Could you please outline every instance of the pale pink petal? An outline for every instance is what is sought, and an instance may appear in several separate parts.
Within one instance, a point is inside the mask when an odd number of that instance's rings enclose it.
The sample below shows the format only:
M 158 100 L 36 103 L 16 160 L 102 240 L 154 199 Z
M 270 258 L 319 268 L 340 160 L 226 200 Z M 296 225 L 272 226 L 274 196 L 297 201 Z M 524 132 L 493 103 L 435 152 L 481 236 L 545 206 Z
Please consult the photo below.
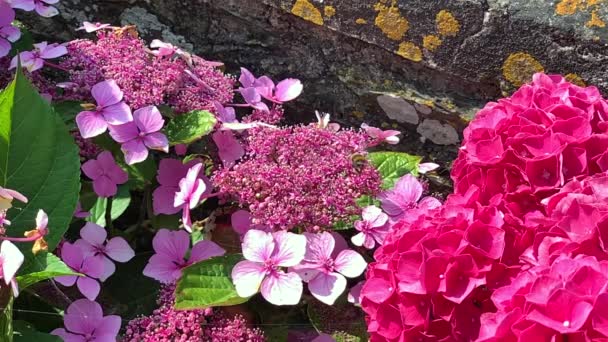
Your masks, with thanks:
M 302 83 L 297 79 L 285 79 L 277 84 L 274 99 L 280 102 L 285 102 L 290 101 L 296 98 L 302 93 L 303 87 Z
M 275 248 L 275 243 L 272 234 L 258 230 L 252 229 L 245 234 L 242 244 L 242 251 L 245 259 L 252 261 L 263 263 L 269 260 Z
M 151 133 L 156 132 L 161 130 L 164 124 L 164 121 L 160 112 L 156 106 L 146 106 L 148 107 L 141 108 L 137 110 L 133 113 L 133 119 L 140 131 L 148 134 Z
M 111 179 L 104 175 L 104 176 L 98 178 L 93 181 L 93 188 L 95 193 L 100 197 L 105 197 L 103 198 L 115 196 L 117 192 L 117 187 L 116 183 L 111 180 Z
M 122 144 L 121 149 L 125 155 L 125 160 L 128 165 L 131 165 L 137 163 L 142 162 L 147 159 L 148 155 L 148 150 L 142 141 L 136 139 Z
M 151 133 L 144 136 L 144 143 L 148 148 L 161 151 L 168 153 L 169 151 L 169 143 L 167 137 L 163 133 L 157 132 L 155 133 Z
M 2 275 L 6 285 L 10 284 L 11 280 L 12 280 L 16 273 L 23 263 L 24 259 L 23 255 L 17 247 L 11 242 L 4 240 L 0 245 L 0 264 L 2 271 Z
M 59 329 L 54 329 L 50 334 L 60 337 L 64 342 L 87 342 L 84 336 L 80 335 L 77 335 L 69 333 L 63 328 L 57 328 Z
M 107 234 L 104 228 L 96 224 L 91 222 L 87 222 L 84 227 L 80 231 L 80 236 L 86 241 L 90 244 L 94 246 L 103 246 L 107 237 Z
M 240 297 L 245 298 L 252 296 L 258 292 L 261 284 L 265 276 L 264 266 L 261 264 L 245 260 L 236 264 L 233 269 L 231 275 L 237 293 Z
M 415 203 L 419 200 L 422 195 L 423 190 L 422 186 L 418 180 L 413 175 L 407 174 L 399 179 L 395 185 L 394 191 L 400 194 L 404 200 L 410 203 Z
M 106 245 L 104 250 L 106 255 L 115 261 L 124 263 L 132 259 L 135 255 L 134 251 L 123 237 L 114 237 L 108 241 Z
M 240 82 L 242 86 L 248 88 L 248 87 L 252 87 L 256 79 L 254 76 L 248 69 L 241 67 L 241 74 L 239 78 L 239 82 Z
M 79 290 L 86 298 L 92 301 L 96 299 L 99 294 L 101 288 L 99 283 L 97 280 L 87 277 L 79 277 L 76 283 Z
M 304 233 L 306 240 L 306 249 L 304 259 L 308 262 L 319 263 L 323 263 L 327 259 L 331 258 L 332 253 L 335 247 L 335 239 L 330 233 L 326 232 L 320 233 Z
M 37 3 L 35 7 L 35 11 L 41 16 L 44 17 L 51 17 L 55 16 L 60 13 L 58 11 L 55 7 L 50 6 L 46 6 L 41 3 Z
M 364 243 L 367 235 L 362 232 L 359 233 L 351 237 L 351 242 L 356 246 L 363 246 Z
M 114 315 L 104 316 L 100 321 L 97 321 L 97 325 L 95 331 L 96 342 L 100 342 L 100 336 L 114 337 L 114 341 L 120 330 L 121 324 L 121 317 Z
M 176 207 L 173 205 L 176 192 L 180 189 L 176 187 L 161 186 L 154 190 L 153 195 L 153 210 L 155 215 L 162 214 L 168 215 L 172 215 L 178 213 L 181 209 L 181 207 Z
M 94 137 L 99 135 L 105 132 L 109 128 L 103 116 L 95 112 L 89 111 L 83 111 L 76 116 L 75 120 L 80 132 L 80 135 L 85 139 Z
M 34 0 L 11 0 L 10 3 L 11 7 L 17 9 L 21 9 L 25 11 L 31 11 L 35 9 L 35 4 Z
M 155 252 L 173 261 L 183 261 L 190 244 L 190 237 L 185 231 L 172 231 L 165 229 L 160 229 L 156 234 L 153 240 L 153 248 Z
M 432 171 L 438 168 L 439 166 L 438 164 L 430 162 L 426 163 L 423 163 L 419 164 L 418 168 L 418 172 L 422 174 Z
M 68 308 L 64 316 L 64 325 L 71 332 L 85 335 L 94 333 L 98 323 L 103 318 L 103 314 L 101 306 L 98 303 L 84 299 L 80 299 L 73 302 Z
M 312 295 L 320 301 L 328 305 L 333 305 L 335 301 L 345 290 L 347 282 L 345 278 L 340 274 L 333 272 L 327 274 L 321 272 L 313 279 L 308 283 L 308 287 Z
M 273 233 L 273 237 L 276 244 L 275 250 L 272 256 L 277 265 L 284 267 L 293 267 L 300 263 L 303 259 L 306 252 L 306 245 L 307 241 L 305 236 L 284 231 L 281 231 Z
M 113 125 L 120 125 L 132 122 L 133 118 L 130 107 L 124 102 L 120 102 L 115 104 L 104 107 L 101 112 L 108 124 Z
M 51 44 L 41 51 L 40 56 L 45 59 L 52 59 L 60 57 L 67 54 L 68 53 L 67 48 L 63 45 L 55 44 Z
M 181 266 L 176 264 L 172 259 L 168 259 L 167 256 L 160 254 L 154 254 L 150 259 L 145 267 L 143 271 L 143 275 L 155 279 L 160 282 L 167 284 L 172 283 L 179 277 L 181 270 Z
M 47 228 L 48 224 L 48 215 L 41 209 L 39 209 L 39 210 L 36 217 L 36 225 L 39 230 Z
M 192 249 L 189 261 L 192 263 L 211 258 L 224 255 L 226 251 L 214 242 L 207 240 L 201 240 L 194 245 Z
M 360 254 L 352 250 L 343 250 L 336 258 L 334 264 L 336 270 L 345 276 L 351 278 L 357 277 L 362 274 L 367 266 L 367 264 L 363 258 Z
M 98 83 L 93 86 L 91 90 L 92 95 L 97 102 L 98 106 L 106 107 L 117 103 L 123 100 L 123 93 L 120 89 L 117 84 L 114 80 L 107 80 Z
M 261 290 L 262 295 L 269 303 L 276 305 L 295 305 L 299 303 L 303 290 L 302 280 L 300 278 L 296 273 L 284 273 L 283 271 L 279 271 L 269 276 L 262 281 Z
M 100 164 L 97 160 L 93 159 L 90 159 L 81 166 L 81 168 L 85 175 L 89 178 L 93 180 L 100 178 L 103 174 L 103 170 Z

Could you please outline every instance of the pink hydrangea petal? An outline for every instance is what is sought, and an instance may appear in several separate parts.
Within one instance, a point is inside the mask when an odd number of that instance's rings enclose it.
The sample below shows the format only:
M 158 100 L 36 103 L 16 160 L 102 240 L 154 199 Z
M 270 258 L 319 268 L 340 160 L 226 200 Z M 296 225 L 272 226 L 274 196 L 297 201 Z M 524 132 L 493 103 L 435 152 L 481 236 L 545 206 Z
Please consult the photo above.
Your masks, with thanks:
M 99 283 L 97 280 L 87 277 L 79 277 L 76 283 L 80 293 L 93 302 L 99 294 L 101 288 Z
M 160 229 L 156 234 L 153 240 L 153 248 L 155 253 L 163 256 L 173 261 L 182 261 L 188 251 L 190 243 L 190 237 L 185 231 L 172 231 L 165 229 Z
M 5 39 L 1 38 L 0 39 L 0 57 L 4 57 L 4 56 L 8 55 L 12 47 L 9 41 Z
M 58 276 L 60 277 L 56 277 L 53 279 L 62 285 L 68 287 L 72 286 L 75 284 L 79 277 L 77 276 Z
M 157 132 L 155 133 L 147 134 L 144 138 L 144 143 L 148 148 L 161 151 L 168 153 L 169 151 L 169 143 L 167 137 L 163 133 Z
M 257 89 L 253 87 L 249 87 L 247 88 L 243 88 L 239 90 L 244 99 L 248 104 L 253 105 L 261 102 L 261 96 Z
M 214 242 L 207 240 L 201 240 L 194 245 L 192 249 L 189 261 L 193 263 L 196 262 L 218 256 L 224 255 L 226 251 Z
M 111 125 L 122 125 L 127 123 L 132 122 L 133 118 L 132 115 L 131 110 L 127 104 L 123 102 L 118 103 L 114 104 L 104 107 L 101 113 L 107 122 Z
M 421 184 L 418 179 L 411 175 L 407 174 L 399 179 L 396 183 L 393 191 L 397 192 L 402 196 L 403 200 L 409 203 L 415 203 L 419 200 L 422 195 L 423 189 Z
M 98 252 L 98 247 L 91 244 L 83 239 L 79 239 L 74 242 L 74 245 L 80 248 L 84 255 L 84 257 L 86 257 L 94 255 Z
M 328 232 L 323 232 L 321 233 L 306 233 L 302 234 L 306 237 L 306 250 L 304 258 L 307 262 L 311 263 L 323 263 L 327 259 L 331 258 L 332 253 L 334 250 L 335 244 L 335 240 L 333 236 Z
M 244 210 L 238 210 L 231 215 L 231 224 L 235 232 L 236 232 L 240 235 L 244 235 L 251 227 L 251 215 L 248 211 Z
M 180 180 L 186 176 L 189 166 L 184 165 L 181 160 L 165 158 L 160 161 L 158 171 L 157 177 L 158 182 L 162 185 L 169 186 L 173 186 L 177 187 Z
M 286 273 L 279 271 L 269 276 L 262 281 L 261 290 L 262 295 L 269 303 L 276 305 L 296 305 L 300 300 L 303 290 L 302 280 L 300 278 L 296 273 Z
M 65 342 L 87 342 L 84 336 L 80 335 L 72 334 L 68 332 L 65 329 L 61 328 L 57 328 L 59 329 L 55 329 L 49 334 L 55 335 L 59 337 Z
M 123 93 L 114 80 L 108 80 L 97 83 L 93 86 L 91 90 L 92 95 L 95 100 L 99 106 L 106 107 L 115 104 L 119 103 L 123 98 Z
M 593 328 L 604 335 L 604 336 L 608 336 L 608 293 L 602 293 L 596 299 L 592 314 L 591 313 L 592 320 L 591 320 Z
M 265 276 L 264 268 L 262 264 L 257 263 L 246 260 L 236 264 L 232 271 L 231 275 L 237 294 L 241 297 L 246 298 L 252 296 L 258 292 L 261 284 Z
M 135 139 L 122 144 L 121 149 L 125 155 L 125 162 L 129 165 L 145 161 L 148 156 L 148 150 L 144 144 L 141 140 Z
M 148 134 L 159 131 L 161 130 L 164 124 L 164 121 L 160 112 L 156 106 L 146 106 L 148 107 L 141 108 L 137 110 L 133 113 L 133 119 L 139 130 L 143 132 Z
M 239 81 L 243 87 L 252 87 L 256 79 L 255 77 L 248 69 L 241 67 L 241 74 L 239 78 Z
M 363 246 L 364 243 L 366 239 L 366 234 L 365 234 L 362 232 L 359 233 L 351 237 L 351 242 L 356 246 Z
M 0 27 L 10 26 L 15 18 L 15 12 L 6 2 L 2 2 L 0 5 Z
M 90 258 L 95 258 L 99 260 L 98 262 L 102 264 L 103 264 L 103 271 L 98 277 L 101 282 L 102 282 L 106 281 L 109 277 L 115 273 L 116 269 L 114 262 L 102 254 L 97 254 L 99 255 L 93 256 Z
M 105 261 L 103 259 L 101 253 L 99 256 L 101 257 L 90 256 L 85 258 L 82 264 L 81 270 L 80 271 L 90 277 L 95 278 L 100 278 L 103 276 L 106 269 Z
M 80 236 L 86 241 L 90 244 L 94 246 L 101 246 L 105 243 L 107 236 L 106 230 L 102 227 L 96 224 L 91 222 L 87 222 L 84 227 L 80 231 Z
M 346 277 L 353 278 L 361 275 L 367 266 L 367 264 L 363 258 L 360 254 L 352 250 L 343 250 L 336 258 L 334 264 L 335 269 Z
M 242 146 L 235 137 L 233 132 L 229 131 L 222 131 L 220 130 L 215 132 L 212 136 L 212 138 L 219 150 L 218 152 L 222 161 L 223 165 L 226 167 L 231 167 L 238 160 L 244 156 L 245 152 Z
M 111 315 L 103 317 L 100 322 L 99 320 L 95 331 L 96 341 L 102 339 L 99 337 L 104 336 L 112 337 L 115 339 L 118 334 L 120 330 L 121 324 L 121 317 L 114 315 Z
M 49 6 L 45 6 L 41 3 L 37 3 L 35 7 L 35 10 L 40 16 L 49 18 L 55 16 L 60 13 L 59 12 L 55 7 Z
M 93 159 L 91 159 L 84 163 L 81 168 L 85 175 L 88 177 L 93 180 L 97 179 L 101 177 L 103 173 L 103 170 L 100 164 L 97 160 Z
M 259 230 L 252 229 L 247 232 L 243 238 L 242 247 L 243 256 L 248 260 L 256 262 L 263 263 L 269 260 L 275 248 L 275 243 L 272 234 Z
M 75 120 L 80 132 L 80 135 L 85 139 L 94 137 L 99 135 L 103 133 L 108 129 L 108 125 L 103 116 L 95 112 L 89 111 L 83 111 L 76 116 Z
M 104 176 L 98 178 L 93 181 L 93 188 L 96 194 L 100 197 L 111 197 L 116 195 L 118 189 L 116 183 L 111 180 L 111 179 L 104 175 Z
M 120 237 L 114 237 L 108 241 L 105 247 L 104 251 L 106 255 L 115 261 L 124 263 L 129 261 L 135 256 L 135 252 L 130 246 L 124 238 Z
M 52 59 L 60 57 L 67 54 L 68 53 L 67 49 L 64 45 L 56 44 L 51 44 L 41 51 L 40 56 L 44 59 Z
M 136 126 L 133 122 L 129 122 L 121 125 L 110 125 L 109 128 L 110 135 L 116 142 L 120 143 L 124 143 L 133 140 L 139 136 L 139 131 Z
M 11 0 L 10 4 L 12 8 L 19 9 L 21 9 L 25 11 L 31 11 L 35 9 L 35 1 L 33 0 Z
M 308 287 L 312 295 L 320 301 L 328 305 L 333 305 L 337 299 L 345 290 L 347 282 L 343 275 L 333 272 L 329 273 L 320 273 L 313 279 L 308 282 Z
M 272 257 L 278 266 L 289 267 L 295 266 L 302 261 L 306 252 L 306 237 L 302 235 L 292 233 L 283 231 L 279 231 L 272 234 L 276 245 Z
M 87 335 L 92 334 L 95 330 L 99 322 L 103 317 L 102 307 L 96 302 L 84 299 L 80 299 L 73 302 L 68 308 L 64 317 L 64 326 L 70 331 L 74 333 Z
M 4 280 L 6 285 L 10 283 L 16 273 L 23 263 L 24 259 L 23 255 L 17 247 L 11 242 L 4 240 L 0 245 L 0 255 L 2 274 Z
M 68 243 L 63 243 L 61 250 L 61 257 L 64 262 L 73 269 L 79 273 L 84 259 L 84 254 L 82 250 L 78 247 L 72 244 Z
M 168 215 L 172 215 L 178 213 L 181 209 L 181 207 L 174 207 L 174 200 L 175 194 L 179 191 L 178 187 L 161 186 L 154 190 L 153 195 L 153 210 L 155 215 L 162 214 Z
M 174 262 L 173 260 L 162 254 L 154 254 L 149 260 L 143 271 L 143 274 L 148 277 L 155 279 L 162 283 L 169 284 L 174 282 L 179 276 L 181 271 L 181 267 Z
M 303 87 L 302 83 L 297 79 L 285 79 L 278 83 L 275 90 L 275 94 L 274 99 L 280 102 L 285 102 L 290 101 L 296 98 L 302 93 Z

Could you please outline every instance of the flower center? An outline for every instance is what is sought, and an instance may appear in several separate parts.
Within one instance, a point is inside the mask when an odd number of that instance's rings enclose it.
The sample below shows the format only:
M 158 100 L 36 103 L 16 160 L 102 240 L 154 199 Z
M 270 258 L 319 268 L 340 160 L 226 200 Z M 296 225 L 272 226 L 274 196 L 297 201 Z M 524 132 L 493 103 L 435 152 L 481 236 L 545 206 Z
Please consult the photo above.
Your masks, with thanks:
M 324 268 L 329 272 L 333 272 L 334 270 L 335 265 L 334 264 L 334 260 L 330 258 L 326 260 L 325 260 L 324 264 Z
M 268 276 L 276 273 L 279 269 L 278 264 L 277 266 L 275 262 L 273 259 L 269 259 L 264 262 L 264 270 Z

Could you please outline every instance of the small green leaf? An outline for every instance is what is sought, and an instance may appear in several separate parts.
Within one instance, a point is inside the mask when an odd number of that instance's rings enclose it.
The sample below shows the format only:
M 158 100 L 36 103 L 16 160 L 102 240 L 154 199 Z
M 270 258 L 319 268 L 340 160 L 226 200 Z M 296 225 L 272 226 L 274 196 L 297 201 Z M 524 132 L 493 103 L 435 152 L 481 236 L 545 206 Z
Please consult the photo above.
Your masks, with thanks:
M 418 156 L 411 155 L 401 152 L 373 152 L 368 155 L 370 162 L 374 165 L 381 175 L 383 181 L 382 188 L 384 189 L 388 189 L 392 188 L 398 179 L 406 174 L 412 174 L 417 177 L 418 171 L 418 166 L 422 158 Z
M 367 195 L 363 195 L 356 200 L 357 205 L 362 208 L 373 205 L 380 207 L 381 203 L 380 201 Z
M 77 101 L 63 101 L 59 102 L 53 103 L 53 107 L 55 111 L 68 127 L 69 129 L 73 129 L 77 126 L 75 124 L 75 119 L 76 115 L 82 111 L 81 102 Z
M 14 342 L 30 342 L 34 341 L 39 342 L 60 342 L 62 341 L 60 337 L 46 333 L 37 331 L 32 325 L 27 322 L 23 321 L 13 321 L 14 338 Z
M 20 290 L 42 281 L 59 276 L 80 275 L 73 271 L 56 256 L 50 253 L 42 252 L 32 257 L 29 261 L 19 272 L 20 275 L 16 277 Z
M 177 285 L 175 292 L 176 297 L 175 308 L 179 310 L 188 310 L 205 308 L 213 306 L 230 306 L 246 302 L 248 298 L 239 297 L 233 284 L 230 275 L 235 264 L 242 260 L 242 255 L 237 254 L 216 257 L 199 262 L 189 266 L 182 271 L 182 276 Z
M 126 210 L 131 202 L 131 198 L 128 186 L 122 185 L 118 187 L 117 194 L 112 198 L 111 205 L 111 219 L 114 220 L 120 217 Z M 91 215 L 86 219 L 88 222 L 92 222 L 103 227 L 106 227 L 106 218 L 105 218 L 107 209 L 108 199 L 106 198 L 99 197 L 91 209 L 89 210 Z
M 94 223 L 100 226 L 105 227 L 106 224 L 105 215 L 107 207 L 107 198 L 98 197 L 93 207 L 89 210 L 90 214 L 86 219 L 86 221 Z
M 171 145 L 182 144 L 189 144 L 205 135 L 209 134 L 213 129 L 217 121 L 214 115 L 207 111 L 196 110 L 178 116 L 171 120 L 165 127 L 165 133 Z

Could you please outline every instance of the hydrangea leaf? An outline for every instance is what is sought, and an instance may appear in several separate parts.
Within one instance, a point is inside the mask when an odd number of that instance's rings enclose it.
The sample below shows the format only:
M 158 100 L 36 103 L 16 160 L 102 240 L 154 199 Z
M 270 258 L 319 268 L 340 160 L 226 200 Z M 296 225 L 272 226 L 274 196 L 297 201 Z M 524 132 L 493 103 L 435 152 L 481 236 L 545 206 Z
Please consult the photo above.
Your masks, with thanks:
M 209 134 L 213 129 L 217 121 L 214 115 L 208 111 L 195 110 L 175 117 L 166 125 L 164 130 L 171 146 L 178 144 L 188 144 L 193 142 L 205 135 Z
M 405 174 L 412 174 L 416 176 L 418 175 L 418 166 L 422 158 L 418 156 L 412 155 L 402 152 L 394 152 L 375 152 L 369 153 L 368 157 L 370 161 L 379 172 L 383 181 L 382 188 L 387 189 L 392 188 L 397 180 Z
M 130 204 L 131 200 L 130 192 L 128 186 L 122 185 L 118 187 L 118 191 L 116 195 L 112 197 L 110 214 L 112 220 L 119 218 L 126 210 Z M 104 227 L 106 226 L 106 214 L 108 202 L 108 199 L 99 197 L 93 206 L 89 211 L 91 215 L 86 220 Z
M 75 209 L 80 188 L 80 163 L 78 148 L 63 122 L 53 110 L 49 103 L 39 95 L 28 80 L 17 70 L 15 78 L 0 95 L 0 186 L 16 190 L 25 195 L 30 200 L 27 204 L 12 202 L 18 209 L 9 210 L 8 217 L 12 223 L 9 233 L 14 236 L 23 236 L 25 232 L 35 227 L 35 218 L 39 209 L 43 209 L 49 216 L 49 233 L 46 237 L 50 252 L 54 249 L 67 229 Z M 18 244 L 26 252 L 31 249 L 31 244 Z
M 188 310 L 205 308 L 213 306 L 230 306 L 246 302 L 248 298 L 239 297 L 231 279 L 230 275 L 235 264 L 242 260 L 242 255 L 238 254 L 232 254 L 208 259 L 191 265 L 183 270 L 181 279 L 178 281 L 175 293 L 176 297 L 175 308 L 179 310 Z
M 59 276 L 74 275 L 80 275 L 73 271 L 56 256 L 50 253 L 42 252 L 33 257 L 19 272 L 20 275 L 16 277 L 20 289 L 26 288 L 38 282 Z

